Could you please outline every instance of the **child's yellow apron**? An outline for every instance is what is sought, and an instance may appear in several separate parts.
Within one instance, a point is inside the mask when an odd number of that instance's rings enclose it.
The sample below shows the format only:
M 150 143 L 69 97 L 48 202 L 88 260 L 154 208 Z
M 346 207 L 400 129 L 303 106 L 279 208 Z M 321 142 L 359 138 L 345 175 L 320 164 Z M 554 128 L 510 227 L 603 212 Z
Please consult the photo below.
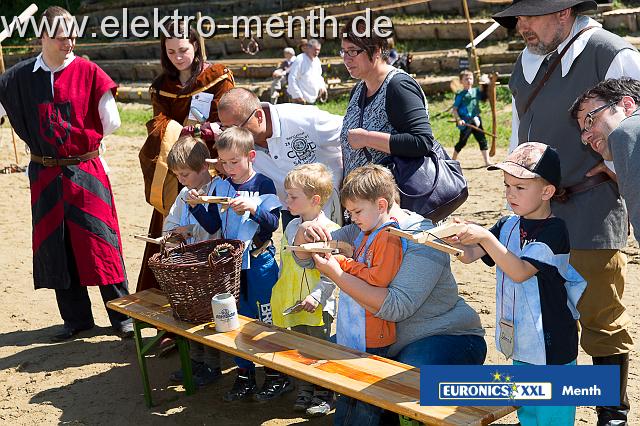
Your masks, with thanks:
M 271 303 L 273 319 L 274 324 L 281 327 L 292 327 L 297 325 L 318 326 L 324 325 L 322 316 L 323 306 L 319 304 L 314 312 L 301 311 L 287 315 L 283 315 L 283 311 L 292 306 L 297 302 L 305 299 L 320 281 L 320 272 L 316 269 L 305 269 L 299 266 L 294 259 L 291 251 L 282 249 L 288 244 L 286 236 L 283 235 L 280 252 L 281 256 L 281 275 L 272 290 Z M 328 225 L 328 229 L 332 231 L 339 228 L 339 225 L 331 224 L 335 226 Z

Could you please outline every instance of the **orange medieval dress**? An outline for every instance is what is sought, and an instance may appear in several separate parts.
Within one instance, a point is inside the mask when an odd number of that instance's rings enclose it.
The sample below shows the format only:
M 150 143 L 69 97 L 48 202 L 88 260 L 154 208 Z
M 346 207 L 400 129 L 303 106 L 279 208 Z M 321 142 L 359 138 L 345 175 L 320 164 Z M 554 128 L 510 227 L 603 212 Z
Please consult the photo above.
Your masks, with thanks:
M 213 95 L 208 121 L 213 122 L 218 121 L 217 105 L 222 95 L 234 87 L 233 73 L 225 66 L 220 64 L 211 64 L 200 73 L 192 86 L 186 89 L 181 86 L 179 81 L 162 75 L 152 84 L 150 89 L 154 117 L 147 123 L 148 137 L 140 151 L 139 158 L 144 180 L 146 201 L 154 207 L 149 229 L 149 236 L 154 238 L 162 235 L 163 222 L 180 189 L 177 179 L 167 168 L 167 154 L 178 138 L 188 117 L 192 96 L 205 91 Z M 147 243 L 144 253 L 136 291 L 140 291 L 151 288 L 159 288 L 158 284 L 147 264 L 149 258 L 159 251 L 159 246 Z M 207 142 L 208 147 L 214 156 L 212 143 Z

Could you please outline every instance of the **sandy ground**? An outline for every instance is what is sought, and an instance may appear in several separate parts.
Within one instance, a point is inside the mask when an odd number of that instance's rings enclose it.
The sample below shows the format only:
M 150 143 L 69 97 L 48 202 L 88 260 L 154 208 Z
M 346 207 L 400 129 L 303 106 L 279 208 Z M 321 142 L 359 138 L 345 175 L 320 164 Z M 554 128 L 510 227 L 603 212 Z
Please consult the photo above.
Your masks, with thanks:
M 307 422 L 311 424 L 332 424 L 332 417 L 310 421 L 298 417 L 290 409 L 295 397 L 293 393 L 277 403 L 262 405 L 251 403 L 223 403 L 220 396 L 233 382 L 231 358 L 224 357 L 226 375 L 219 384 L 202 389 L 192 396 L 186 396 L 181 386 L 172 386 L 168 380 L 169 373 L 180 366 L 177 355 L 149 360 L 149 365 L 155 408 L 145 408 L 133 340 L 123 341 L 110 334 L 109 323 L 97 289 L 90 290 L 97 327 L 69 342 L 53 344 L 48 341 L 61 325 L 53 290 L 33 291 L 30 236 L 31 225 L 27 176 L 20 174 L 0 175 L 0 269 L 3 275 L 0 297 L 0 424 L 135 424 L 140 425 L 179 424 L 278 425 Z M 137 154 L 142 138 L 109 137 L 106 157 L 111 167 L 111 179 L 118 209 L 127 270 L 130 280 L 130 288 L 134 290 L 144 245 L 132 236 L 146 231 L 151 209 L 144 201 L 141 173 L 138 166 Z M 470 200 L 460 209 L 461 215 L 485 225 L 493 224 L 502 213 L 502 179 L 498 173 L 489 173 L 480 168 L 480 154 L 471 146 L 461 156 L 470 188 Z M 486 330 L 489 349 L 487 365 L 504 362 L 494 346 L 494 272 L 480 263 L 466 266 L 454 261 L 453 269 L 458 280 L 461 295 L 479 312 Z M 640 292 L 637 285 L 640 272 L 638 250 L 631 246 L 627 291 L 624 299 L 633 318 L 637 315 Z M 633 409 L 629 424 L 638 424 L 639 401 L 638 362 L 635 351 L 632 355 L 629 391 Z M 7 127 L 0 129 L 0 166 L 7 166 L 14 159 Z M 591 407 L 579 407 L 577 424 L 595 424 L 595 410 Z M 495 424 L 517 424 L 513 414 Z M 591 360 L 581 352 L 578 363 L 589 364 Z M 501 159 L 506 153 L 500 150 L 496 158 Z M 27 157 L 21 151 L 22 165 Z M 637 328 L 632 333 L 637 339 Z

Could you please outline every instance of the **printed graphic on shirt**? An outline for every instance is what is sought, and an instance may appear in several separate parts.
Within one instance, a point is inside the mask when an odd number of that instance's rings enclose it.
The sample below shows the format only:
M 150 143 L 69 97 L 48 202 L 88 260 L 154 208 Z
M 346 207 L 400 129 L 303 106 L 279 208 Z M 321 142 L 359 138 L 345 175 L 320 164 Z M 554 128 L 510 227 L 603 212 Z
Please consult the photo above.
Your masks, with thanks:
M 235 193 L 235 197 L 253 198 L 256 197 L 256 198 L 260 196 L 261 195 L 259 191 L 250 191 L 240 190 Z
M 304 164 L 308 164 L 316 162 L 316 144 L 312 141 L 307 133 L 302 131 L 286 138 L 284 145 L 288 150 L 287 154 L 288 158 L 293 159 L 296 165 Z
M 272 314 L 271 303 L 262 304 L 258 301 L 256 302 L 257 304 L 259 313 L 259 317 L 258 319 L 263 322 L 268 324 L 272 324 L 273 322 L 273 318 Z
M 61 145 L 69 140 L 71 130 L 70 115 L 71 106 L 69 102 L 63 103 L 44 103 L 38 105 L 40 124 L 40 135 L 46 142 L 52 145 Z

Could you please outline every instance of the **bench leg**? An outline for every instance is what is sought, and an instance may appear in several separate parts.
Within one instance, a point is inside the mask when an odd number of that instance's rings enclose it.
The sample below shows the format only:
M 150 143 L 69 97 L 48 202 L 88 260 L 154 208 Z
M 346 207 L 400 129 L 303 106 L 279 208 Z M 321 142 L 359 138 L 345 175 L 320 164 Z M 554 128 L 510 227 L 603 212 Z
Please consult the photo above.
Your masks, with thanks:
M 157 335 L 149 340 L 145 346 L 143 341 L 141 331 L 146 328 L 155 328 L 155 327 L 142 321 L 133 319 L 134 331 L 134 337 L 138 361 L 143 383 L 144 395 L 146 405 L 150 408 L 153 406 L 147 368 L 146 365 L 146 356 L 149 352 L 163 337 L 166 332 L 158 330 Z
M 424 426 L 424 424 L 416 420 L 403 415 L 399 415 L 400 421 L 400 426 Z
M 134 338 L 136 346 L 137 356 L 143 383 L 145 403 L 149 408 L 153 406 L 150 385 L 149 383 L 145 357 L 146 354 L 144 350 L 141 331 L 144 328 L 148 325 L 135 319 L 133 320 L 134 328 Z
M 176 337 L 176 344 L 178 348 L 180 356 L 181 364 L 183 375 L 183 382 L 187 395 L 193 394 L 195 390 L 192 373 L 192 366 L 189 351 L 189 342 L 185 339 L 180 337 Z

